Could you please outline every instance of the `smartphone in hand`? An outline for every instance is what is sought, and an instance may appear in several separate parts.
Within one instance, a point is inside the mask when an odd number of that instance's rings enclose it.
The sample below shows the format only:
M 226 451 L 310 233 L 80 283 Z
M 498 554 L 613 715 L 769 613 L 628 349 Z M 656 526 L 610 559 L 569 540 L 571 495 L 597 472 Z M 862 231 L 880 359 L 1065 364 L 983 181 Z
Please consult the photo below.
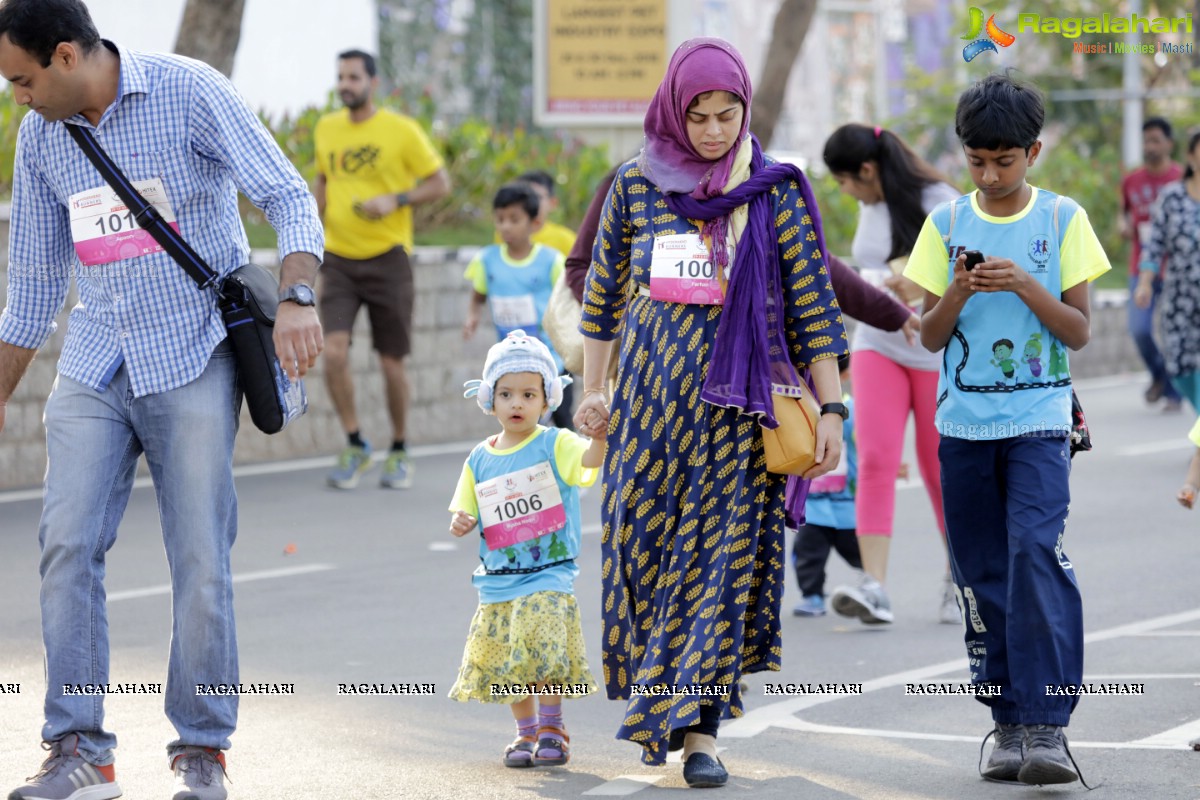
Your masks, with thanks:
M 966 257 L 965 259 L 964 268 L 969 271 L 984 261 L 984 256 L 979 250 L 968 250 L 964 252 Z

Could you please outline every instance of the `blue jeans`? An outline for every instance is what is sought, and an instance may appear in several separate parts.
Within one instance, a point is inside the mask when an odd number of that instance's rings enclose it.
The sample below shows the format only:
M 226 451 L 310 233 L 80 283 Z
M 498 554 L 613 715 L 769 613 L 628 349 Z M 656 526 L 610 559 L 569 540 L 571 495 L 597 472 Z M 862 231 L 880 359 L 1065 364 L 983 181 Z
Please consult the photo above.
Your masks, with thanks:
M 132 487 L 139 455 L 145 453 L 156 491 L 163 538 L 172 580 L 173 623 L 164 709 L 180 738 L 168 746 L 192 745 L 226 749 L 236 724 L 237 697 L 196 696 L 196 683 L 238 683 L 230 553 L 237 531 L 237 505 L 232 472 L 232 455 L 241 402 L 233 355 L 226 341 L 217 348 L 201 376 L 189 385 L 160 394 L 134 398 L 124 364 L 100 393 L 60 374 L 45 408 L 48 457 L 43 511 L 39 528 L 42 620 L 47 680 L 43 740 L 55 741 L 72 732 L 79 734 L 79 752 L 97 766 L 112 763 L 116 737 L 103 729 L 103 696 L 64 694 L 64 684 L 105 684 L 109 682 L 109 644 L 104 581 L 106 553 L 113 545 Z M 115 683 L 147 682 L 145 677 L 121 675 Z
M 1156 279 L 1153 283 L 1153 291 L 1150 305 L 1145 309 L 1140 308 L 1131 300 L 1138 283 L 1138 277 L 1130 277 L 1130 300 L 1128 304 L 1128 325 L 1130 334 L 1141 357 L 1149 370 L 1152 380 L 1164 386 L 1164 397 L 1173 401 L 1180 400 L 1180 393 L 1173 385 L 1166 371 L 1163 358 L 1154 340 L 1154 314 L 1162 288 L 1162 280 Z

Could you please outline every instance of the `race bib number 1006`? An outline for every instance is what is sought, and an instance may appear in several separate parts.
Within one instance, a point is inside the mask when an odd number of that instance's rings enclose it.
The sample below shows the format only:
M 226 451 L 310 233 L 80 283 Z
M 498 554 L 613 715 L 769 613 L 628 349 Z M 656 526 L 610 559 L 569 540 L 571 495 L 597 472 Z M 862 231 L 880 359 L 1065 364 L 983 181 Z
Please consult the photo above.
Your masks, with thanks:
M 485 539 L 489 550 L 495 550 L 540 537 L 563 528 L 566 523 L 565 510 L 556 478 L 549 462 L 542 462 L 538 465 L 512 472 L 476 485 L 476 496 Z

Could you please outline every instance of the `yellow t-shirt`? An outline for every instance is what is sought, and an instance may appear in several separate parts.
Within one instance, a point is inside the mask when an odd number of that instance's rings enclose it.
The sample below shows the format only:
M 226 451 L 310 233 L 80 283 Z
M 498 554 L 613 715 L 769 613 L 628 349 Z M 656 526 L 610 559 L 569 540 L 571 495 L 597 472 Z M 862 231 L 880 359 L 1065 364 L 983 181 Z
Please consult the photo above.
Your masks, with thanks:
M 575 232 L 567 227 L 551 221 L 546 221 L 541 229 L 534 233 L 530 238 L 534 243 L 544 245 L 554 249 L 566 256 L 569 254 L 575 243 L 577 237 Z M 494 243 L 499 244 L 502 240 L 497 232 L 494 236 Z
M 321 117 L 314 130 L 317 167 L 326 180 L 326 199 L 324 219 L 327 250 L 341 257 L 360 260 L 376 257 L 401 244 L 411 252 L 413 245 L 412 208 L 405 205 L 381 220 L 367 220 L 353 211 L 354 204 L 383 194 L 407 192 L 442 168 L 445 164 L 416 120 L 381 108 L 361 124 L 352 122 L 347 108 Z

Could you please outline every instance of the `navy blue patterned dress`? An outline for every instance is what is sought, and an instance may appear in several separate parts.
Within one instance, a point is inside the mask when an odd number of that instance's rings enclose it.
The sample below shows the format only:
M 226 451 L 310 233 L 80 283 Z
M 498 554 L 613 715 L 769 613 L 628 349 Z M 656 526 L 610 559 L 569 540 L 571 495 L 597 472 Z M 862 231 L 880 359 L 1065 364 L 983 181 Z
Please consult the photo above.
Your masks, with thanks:
M 602 495 L 603 673 L 609 698 L 629 700 L 618 738 L 641 744 L 645 764 L 663 764 L 670 730 L 698 724 L 700 703 L 719 705 L 724 717 L 741 716 L 740 675 L 781 668 L 780 607 L 784 585 L 784 477 L 766 472 L 760 427 L 754 419 L 701 401 L 700 393 L 723 307 L 660 302 L 630 290 L 629 281 L 648 286 L 654 236 L 700 232 L 700 223 L 677 217 L 632 161 L 622 167 L 605 205 L 585 289 L 581 331 L 592 339 L 621 339 L 617 385 L 612 404 Z M 847 353 L 845 330 L 813 226 L 795 182 L 785 180 L 771 190 L 787 315 L 786 334 L 794 364 L 803 365 Z M 714 694 L 636 694 L 633 685 L 705 690 Z

